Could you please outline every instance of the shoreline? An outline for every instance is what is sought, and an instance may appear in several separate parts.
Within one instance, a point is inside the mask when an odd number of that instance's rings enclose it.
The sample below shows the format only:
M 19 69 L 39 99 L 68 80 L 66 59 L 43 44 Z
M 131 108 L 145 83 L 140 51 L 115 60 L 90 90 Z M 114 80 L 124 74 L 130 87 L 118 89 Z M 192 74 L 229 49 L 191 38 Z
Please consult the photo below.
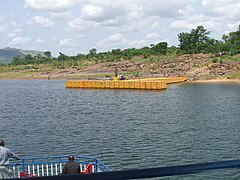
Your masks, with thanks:
M 201 80 L 188 80 L 185 82 L 190 83 L 240 83 L 240 79 L 208 79 L 204 80 L 205 79 Z M 50 80 L 48 81 L 55 80 L 68 80 L 72 78 L 62 77 L 53 77 L 49 79 L 46 77 L 37 77 L 35 78 L 0 78 L 0 82 L 2 80 L 21 80 L 19 81 L 24 80 Z M 81 77 L 80 79 L 82 79 Z
M 194 83 L 240 83 L 240 79 L 210 79 L 208 80 L 199 80 L 189 81 L 187 82 Z

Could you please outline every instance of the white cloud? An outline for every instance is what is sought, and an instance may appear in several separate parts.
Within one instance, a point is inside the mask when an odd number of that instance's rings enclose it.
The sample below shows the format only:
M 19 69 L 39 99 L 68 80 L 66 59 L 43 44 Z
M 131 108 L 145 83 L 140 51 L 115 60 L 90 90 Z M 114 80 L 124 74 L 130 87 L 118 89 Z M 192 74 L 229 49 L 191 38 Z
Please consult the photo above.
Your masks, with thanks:
M 15 33 L 11 32 L 13 33 L 8 33 L 7 36 L 11 38 L 15 37 L 19 34 Z
M 136 31 L 142 28 L 145 24 L 144 14 L 143 14 L 140 12 L 136 11 L 132 11 L 127 14 L 127 21 L 124 27 L 124 31 L 127 32 Z
M 4 18 L 5 17 L 0 16 L 0 22 L 3 22 Z
M 11 21 L 10 23 L 10 27 L 12 28 L 10 28 L 12 32 L 18 34 L 22 32 L 23 30 L 22 29 L 22 25 L 21 25 L 14 21 Z
M 232 0 L 224 0 L 219 1 L 211 0 L 202 0 L 202 7 L 204 8 L 204 12 L 208 15 L 212 16 L 216 16 L 232 20 L 239 20 L 240 14 L 240 1 Z M 219 18 L 219 19 L 223 20 L 220 18 Z
M 228 29 L 227 33 L 238 30 L 240 23 L 240 21 L 238 21 L 234 23 L 228 23 L 225 25 L 229 28 Z M 225 33 L 226 33 L 226 32 L 225 31 Z
M 124 23 L 124 22 L 123 18 L 119 17 L 115 17 L 117 18 L 105 20 L 104 22 L 100 23 L 98 23 L 99 26 L 103 26 L 111 28 L 115 27 L 119 27 L 123 25 Z
M 72 47 L 76 47 L 77 45 L 77 43 L 73 40 L 70 38 L 66 38 L 64 39 L 59 42 L 59 46 L 62 47 L 66 47 L 67 48 Z
M 18 37 L 13 38 L 11 42 L 8 44 L 11 46 L 21 45 L 27 43 L 31 41 L 31 38 L 27 37 L 20 36 Z
M 87 6 L 84 6 L 82 10 L 82 14 L 83 18 L 89 19 L 92 20 L 98 20 L 96 19 L 101 18 L 101 15 L 102 17 L 104 13 L 102 8 L 97 6 L 89 5 L 85 5 Z
M 36 43 L 40 44 L 44 42 L 43 39 L 39 38 L 36 40 Z
M 194 11 L 193 7 L 190 5 L 188 5 L 184 7 L 183 8 L 178 10 L 179 14 L 186 15 Z
M 41 26 L 42 27 L 48 28 L 53 26 L 54 24 L 55 23 L 49 20 L 49 19 L 42 16 L 36 16 L 32 18 L 33 22 Z
M 77 0 L 25 0 L 25 4 L 24 7 L 27 8 L 39 10 L 52 11 L 54 12 L 65 11 L 72 7 L 76 5 L 81 1 Z
M 10 21 L 8 25 L 6 25 L 5 29 L 9 29 L 7 33 L 7 37 L 13 38 L 16 37 L 20 36 L 23 31 L 23 27 L 22 29 L 21 25 L 17 24 L 15 21 Z
M 157 22 L 156 22 L 152 24 L 151 28 L 154 29 L 159 29 L 160 27 L 159 23 Z
M 193 0 L 183 0 L 179 1 L 173 0 L 168 0 L 167 2 L 162 0 L 149 0 L 145 2 L 148 4 L 142 4 L 146 6 L 144 7 L 143 8 L 147 15 L 154 16 L 158 16 L 166 18 L 173 17 L 178 17 L 179 15 L 179 14 L 183 13 L 184 9 L 186 12 L 187 6 L 191 3 L 195 1 Z
M 105 1 L 97 0 L 90 0 L 86 3 L 84 4 L 80 10 L 81 14 L 80 18 L 83 20 L 95 22 L 98 27 L 106 27 L 110 29 L 117 27 L 123 27 L 121 26 L 126 25 L 124 28 L 126 31 L 126 27 L 130 28 L 131 23 L 130 22 L 129 14 L 130 14 L 134 11 L 138 11 L 137 8 L 139 3 L 136 3 L 136 1 L 132 0 L 117 1 L 109 0 L 103 0 Z M 136 24 L 136 20 L 135 23 Z
M 159 42 L 160 42 L 160 35 L 157 33 L 151 33 L 145 36 L 145 37 L 140 39 L 136 39 L 130 42 L 129 45 L 131 47 L 141 48 L 145 46 L 149 46 L 151 44 L 155 44 Z
M 13 27 L 12 32 L 18 34 L 22 32 L 23 30 L 20 28 L 14 28 Z
M 192 28 L 188 26 L 193 26 L 186 20 L 177 20 L 172 22 L 171 22 L 170 26 L 172 26 L 170 27 L 177 30 L 186 29 Z
M 92 1 L 92 4 L 88 4 L 84 5 L 81 9 L 81 15 L 82 19 L 89 20 L 97 22 L 103 22 L 109 20 L 115 19 L 125 14 L 125 9 L 121 4 L 114 1 L 111 1 L 111 3 L 102 2 L 98 1 Z
M 0 32 L 4 32 L 6 30 L 5 25 L 5 18 L 2 16 L 0 16 Z
M 33 40 L 31 46 L 43 49 L 47 48 L 54 52 L 69 50 L 69 46 L 73 46 L 71 52 L 77 47 L 82 44 L 81 50 L 87 50 L 98 45 L 98 50 L 102 47 L 107 47 L 103 50 L 109 51 L 113 48 L 121 48 L 149 46 L 152 43 L 159 43 L 162 38 L 167 39 L 169 44 L 177 45 L 178 41 L 177 34 L 181 32 L 188 32 L 199 25 L 203 25 L 206 30 L 211 31 L 210 37 L 220 39 L 222 34 L 234 31 L 236 31 L 240 22 L 240 0 L 167 0 L 125 0 L 121 1 L 113 0 L 25 0 L 24 11 L 21 10 L 22 7 L 17 5 L 12 8 L 12 3 L 0 3 L 4 7 L 11 9 L 8 13 L 4 11 L 0 12 L 0 34 L 1 38 L 0 45 L 5 47 L 10 38 L 12 44 L 17 44 L 29 40 L 23 38 L 27 36 Z M 46 27 L 55 27 L 50 29 L 40 28 L 37 26 Z M 79 45 L 76 39 L 82 40 Z M 50 41 L 54 37 L 55 39 Z
M 21 26 L 16 23 L 18 22 L 13 21 L 9 24 L 11 24 L 11 27 L 17 28 L 15 27 L 19 27 Z
M 4 31 L 4 27 L 2 26 L 0 26 L 0 32 L 3 32 Z
M 144 39 L 138 39 L 131 41 L 129 44 L 130 47 L 139 48 L 143 47 L 147 45 L 149 45 L 149 43 Z
M 119 47 L 127 45 L 128 40 L 122 35 L 120 34 L 115 34 L 110 36 L 106 38 L 105 38 L 98 42 L 97 43 L 98 46 L 103 46 L 107 47 L 110 46 Z
M 72 20 L 71 20 L 68 24 L 69 29 L 75 31 L 84 31 L 89 30 L 96 26 L 96 23 L 89 21 L 84 20 L 80 18 L 76 18 Z
M 145 38 L 145 39 L 154 40 L 158 39 L 160 36 L 158 33 L 152 33 L 148 34 Z
M 170 23 L 170 27 L 175 30 L 182 30 L 184 31 L 192 29 L 197 27 L 198 26 L 203 25 L 204 27 L 205 28 L 209 30 L 215 30 L 219 29 L 219 23 L 213 18 L 211 18 L 207 16 L 200 15 L 196 15 L 194 16 L 180 20 L 176 20 Z
M 70 11 L 65 11 L 67 12 L 53 12 L 49 13 L 51 14 L 51 16 L 52 19 L 63 20 L 68 20 L 72 18 L 73 17 Z

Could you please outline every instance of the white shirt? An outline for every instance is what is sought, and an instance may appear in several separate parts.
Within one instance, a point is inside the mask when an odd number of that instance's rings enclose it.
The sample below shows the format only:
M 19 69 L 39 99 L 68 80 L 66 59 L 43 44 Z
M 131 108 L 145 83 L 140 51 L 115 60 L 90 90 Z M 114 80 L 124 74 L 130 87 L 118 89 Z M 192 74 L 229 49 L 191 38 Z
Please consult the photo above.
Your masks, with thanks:
M 11 157 L 15 157 L 16 159 L 17 156 L 7 148 L 6 148 L 2 146 L 0 146 L 0 166 L 3 165 L 9 164 L 9 160 Z

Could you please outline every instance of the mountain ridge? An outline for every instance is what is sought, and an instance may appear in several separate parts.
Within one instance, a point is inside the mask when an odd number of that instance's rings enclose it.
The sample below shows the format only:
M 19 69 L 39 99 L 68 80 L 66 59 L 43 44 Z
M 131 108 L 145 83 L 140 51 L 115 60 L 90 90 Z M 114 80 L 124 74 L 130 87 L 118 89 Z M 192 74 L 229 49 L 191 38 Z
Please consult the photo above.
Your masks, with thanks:
M 26 50 L 14 48 L 9 47 L 5 47 L 5 48 L 0 49 L 0 64 L 10 64 L 12 61 L 14 57 L 19 56 L 21 58 L 23 58 L 25 55 L 30 54 L 33 56 L 37 56 L 39 53 L 41 56 L 45 56 L 44 52 L 43 51 L 31 50 Z

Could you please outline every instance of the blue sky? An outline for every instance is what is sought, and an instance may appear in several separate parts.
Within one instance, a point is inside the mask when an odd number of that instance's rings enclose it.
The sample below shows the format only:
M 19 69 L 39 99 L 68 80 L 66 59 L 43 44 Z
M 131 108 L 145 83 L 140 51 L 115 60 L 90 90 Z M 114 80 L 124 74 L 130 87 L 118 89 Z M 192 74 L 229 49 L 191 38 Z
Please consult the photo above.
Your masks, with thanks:
M 79 53 L 88 53 L 90 49 L 95 48 L 100 52 L 118 48 L 122 49 L 134 47 L 139 48 L 163 41 L 167 41 L 169 45 L 179 45 L 177 35 L 181 32 L 188 32 L 199 25 L 203 25 L 207 30 L 211 31 L 210 36 L 220 40 L 223 34 L 237 30 L 240 23 L 240 0 L 140 0 L 0 0 L 0 48 L 9 47 L 31 50 L 51 51 L 54 56 L 58 56 L 59 51 L 68 55 L 76 55 Z

